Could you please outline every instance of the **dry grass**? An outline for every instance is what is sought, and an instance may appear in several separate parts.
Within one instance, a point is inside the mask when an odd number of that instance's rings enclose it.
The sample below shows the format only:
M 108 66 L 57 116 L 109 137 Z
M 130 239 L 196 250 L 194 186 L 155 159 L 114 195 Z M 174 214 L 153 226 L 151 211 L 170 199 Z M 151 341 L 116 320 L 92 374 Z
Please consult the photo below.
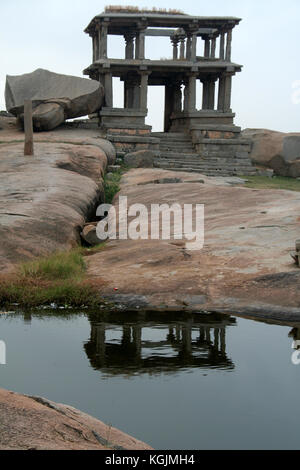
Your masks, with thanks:
M 140 8 L 136 6 L 126 6 L 114 5 L 110 5 L 105 8 L 105 13 L 152 13 L 165 14 L 180 15 L 184 15 L 185 13 L 183 11 L 175 9 L 171 9 L 159 8 L 154 7 L 151 9 L 144 8 Z
M 281 190 L 300 191 L 300 180 L 294 178 L 275 176 L 271 178 L 266 176 L 248 176 L 244 177 L 247 181 L 245 185 L 242 186 L 255 189 L 276 189 Z
M 9 306 L 16 304 L 22 308 L 37 307 L 54 304 L 59 306 L 79 308 L 83 306 L 90 307 L 98 307 L 105 304 L 100 294 L 101 288 L 106 283 L 101 278 L 93 281 L 86 279 L 86 269 L 84 257 L 90 254 L 90 250 L 82 248 L 78 248 L 67 252 L 57 253 L 44 257 L 39 258 L 33 261 L 21 264 L 15 271 L 9 275 L 4 275 L 0 276 L 0 306 Z M 93 249 L 93 253 L 102 250 L 102 245 Z

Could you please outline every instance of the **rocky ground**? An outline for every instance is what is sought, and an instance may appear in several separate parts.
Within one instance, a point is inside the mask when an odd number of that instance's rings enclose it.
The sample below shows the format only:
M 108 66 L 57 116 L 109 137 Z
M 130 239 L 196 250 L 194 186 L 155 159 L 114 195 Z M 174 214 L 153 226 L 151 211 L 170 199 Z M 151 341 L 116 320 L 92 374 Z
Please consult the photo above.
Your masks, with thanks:
M 45 399 L 36 397 L 29 397 L 0 389 L 0 450 L 150 450 L 151 448 L 142 442 L 114 428 L 107 426 L 102 422 L 69 406 L 54 403 Z
M 293 262 L 289 252 L 295 249 L 295 240 L 300 238 L 300 192 L 249 189 L 235 184 L 239 181 L 228 178 L 210 178 L 200 175 L 153 169 L 135 169 L 128 172 L 122 179 L 120 195 L 128 195 L 128 203 L 140 203 L 149 207 L 155 203 L 205 204 L 205 244 L 201 251 L 188 251 L 184 241 L 119 240 L 108 242 L 104 250 L 88 257 L 88 275 L 91 280 L 104 280 L 102 293 L 124 309 L 170 310 L 194 312 L 211 311 L 240 315 L 283 323 L 300 324 L 300 271 Z M 2 272 L 11 270 L 18 262 L 55 251 L 67 249 L 79 242 L 79 232 L 99 201 L 103 198 L 102 177 L 107 165 L 114 163 L 115 155 L 112 145 L 100 138 L 99 131 L 71 128 L 67 124 L 52 132 L 35 134 L 35 157 L 23 157 L 24 134 L 16 125 L 15 119 L 0 118 L 0 268 Z M 0 433 L 0 449 L 148 449 L 146 445 L 100 422 L 69 407 L 0 390 L 0 427 L 6 431 Z
M 138 202 L 149 206 L 154 203 L 200 203 L 205 205 L 205 246 L 201 251 L 188 252 L 183 241 L 110 241 L 104 251 L 89 257 L 88 273 L 90 277 L 105 280 L 104 294 L 127 308 L 167 309 L 196 311 L 213 310 L 290 321 L 300 321 L 300 295 L 298 287 L 300 274 L 290 255 L 300 234 L 300 192 L 250 189 L 230 184 L 230 180 L 155 169 L 133 169 L 123 177 L 121 194 L 129 197 L 129 204 Z M 55 131 L 35 134 L 35 156 L 31 158 L 22 156 L 24 134 L 16 125 L 15 119 L 1 118 L 0 143 L 0 213 L 1 227 L 0 266 L 2 271 L 10 269 L 19 261 L 72 246 L 79 241 L 79 232 L 102 195 L 102 176 L 108 163 L 114 163 L 115 153 L 110 143 L 101 139 L 97 129 L 78 129 L 65 125 Z
M 0 267 L 2 271 L 11 269 L 18 262 L 59 250 L 70 248 L 80 242 L 80 230 L 93 212 L 97 203 L 103 199 L 102 177 L 108 164 L 114 161 L 115 153 L 111 145 L 99 137 L 97 130 L 71 129 L 63 125 L 58 131 L 34 134 L 35 150 L 33 157 L 23 157 L 24 133 L 16 127 L 15 119 L 0 118 L 3 129 L 0 132 L 0 234 L 2 242 L 0 248 Z
M 197 175 L 153 169 L 133 169 L 123 177 L 120 194 L 128 196 L 128 204 L 139 203 L 149 206 L 154 203 L 196 203 L 205 205 L 205 245 L 201 251 L 187 251 L 183 241 L 120 240 L 108 242 L 106 250 L 89 258 L 89 275 L 93 278 L 104 278 L 107 282 L 105 295 L 128 308 L 144 308 L 148 309 L 227 312 L 279 321 L 300 321 L 300 295 L 299 288 L 300 272 L 290 256 L 300 233 L 300 193 L 291 191 L 259 190 L 233 186 L 230 179 L 212 178 Z M 179 179 L 178 183 L 168 183 L 173 179 Z M 165 184 L 157 184 L 158 180 L 165 180 Z

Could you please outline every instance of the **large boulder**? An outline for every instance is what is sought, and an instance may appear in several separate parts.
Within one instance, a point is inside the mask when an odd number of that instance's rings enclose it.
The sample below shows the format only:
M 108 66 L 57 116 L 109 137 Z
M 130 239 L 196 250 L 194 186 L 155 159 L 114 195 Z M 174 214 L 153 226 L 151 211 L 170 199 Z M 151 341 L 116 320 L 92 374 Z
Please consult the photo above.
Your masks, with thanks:
M 154 164 L 154 160 L 156 156 L 155 152 L 154 152 L 150 150 L 140 150 L 138 151 L 126 154 L 124 158 L 124 163 L 130 167 L 135 168 L 153 168 Z
M 103 102 L 104 94 L 103 86 L 97 81 L 71 76 L 58 74 L 42 69 L 38 69 L 32 73 L 16 76 L 7 76 L 5 93 L 6 105 L 7 111 L 11 113 L 15 116 L 23 119 L 24 105 L 24 100 L 29 99 L 33 101 L 33 120 L 34 130 L 38 131 L 54 129 L 66 120 L 94 113 L 100 110 Z
M 125 450 L 129 451 L 146 450 L 151 450 L 150 446 L 108 425 L 97 419 L 70 406 L 56 403 L 40 397 L 22 395 L 0 389 L 0 400 L 1 428 L 6 431 L 0 433 L 0 450 L 78 450 L 94 450 L 105 451 Z
M 272 168 L 277 176 L 286 176 L 295 178 L 300 177 L 300 134 L 294 133 L 289 134 L 263 129 L 247 129 L 242 132 L 244 137 L 252 140 L 252 148 L 250 156 L 253 163 L 257 165 Z

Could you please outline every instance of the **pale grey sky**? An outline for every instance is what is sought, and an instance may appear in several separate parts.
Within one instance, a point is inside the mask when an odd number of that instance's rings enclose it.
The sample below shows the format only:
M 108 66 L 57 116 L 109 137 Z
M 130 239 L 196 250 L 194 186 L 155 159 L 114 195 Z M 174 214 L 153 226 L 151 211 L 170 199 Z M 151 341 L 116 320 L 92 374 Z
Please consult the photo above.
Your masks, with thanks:
M 233 109 L 236 113 L 236 124 L 246 127 L 261 127 L 288 132 L 300 132 L 300 103 L 293 102 L 293 95 L 300 87 L 300 60 L 299 56 L 300 34 L 300 0 L 213 0 L 209 1 L 179 0 L 156 1 L 152 0 L 101 1 L 97 0 L 0 0 L 0 43 L 1 51 L 0 74 L 0 109 L 5 109 L 4 96 L 5 76 L 31 72 L 38 68 L 45 68 L 55 72 L 82 76 L 83 69 L 91 64 L 92 50 L 91 39 L 83 31 L 93 17 L 102 12 L 106 4 L 131 5 L 182 9 L 188 14 L 200 16 L 235 16 L 243 18 L 241 24 L 235 28 L 233 36 L 233 61 L 244 65 L 243 72 L 234 77 L 233 86 Z M 162 121 L 162 89 L 151 87 L 149 96 L 150 122 L 157 129 Z M 161 45 L 151 47 L 152 57 L 167 57 L 171 55 L 171 48 L 164 40 Z M 111 55 L 118 56 L 119 43 L 116 39 L 110 43 L 109 51 Z M 117 96 L 116 104 L 121 98 Z M 293 85 L 299 87 L 293 90 Z

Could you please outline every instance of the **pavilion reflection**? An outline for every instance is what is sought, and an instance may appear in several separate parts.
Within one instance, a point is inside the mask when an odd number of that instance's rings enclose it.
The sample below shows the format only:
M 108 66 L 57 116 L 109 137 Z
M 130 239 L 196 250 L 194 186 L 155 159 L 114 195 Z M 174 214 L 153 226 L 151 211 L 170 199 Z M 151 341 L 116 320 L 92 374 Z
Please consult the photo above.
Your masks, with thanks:
M 205 369 L 210 368 L 228 370 L 234 369 L 233 361 L 226 356 L 226 328 L 236 324 L 236 320 L 228 316 L 217 316 L 200 318 L 196 317 L 187 321 L 168 322 L 167 320 L 154 321 L 144 318 L 132 322 L 116 321 L 112 322 L 98 321 L 91 321 L 91 334 L 90 339 L 84 346 L 87 355 L 93 368 L 98 370 L 107 375 L 130 375 L 147 373 L 151 375 L 160 373 L 171 374 L 181 369 L 190 369 L 194 368 Z

